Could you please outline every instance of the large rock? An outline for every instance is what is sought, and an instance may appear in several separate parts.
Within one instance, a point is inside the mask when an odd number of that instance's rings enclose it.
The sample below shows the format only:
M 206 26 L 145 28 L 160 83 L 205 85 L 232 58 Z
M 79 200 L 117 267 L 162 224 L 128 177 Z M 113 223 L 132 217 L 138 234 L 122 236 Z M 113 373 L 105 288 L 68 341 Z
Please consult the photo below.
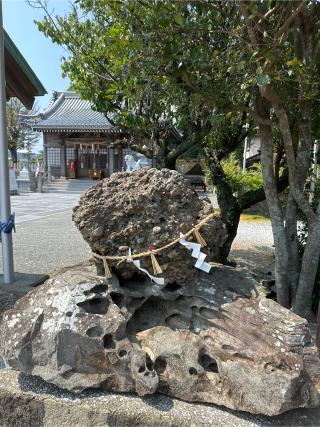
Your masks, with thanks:
M 208 200 L 201 200 L 185 178 L 176 171 L 165 169 L 160 170 L 147 168 L 131 172 L 116 173 L 109 178 L 101 181 L 82 195 L 78 206 L 74 208 L 73 219 L 79 230 L 94 252 L 110 256 L 127 255 L 129 247 L 133 254 L 147 251 L 150 246 L 160 248 L 178 237 L 180 232 L 184 233 L 191 229 L 193 224 L 197 223 L 212 212 L 212 206 Z M 170 283 L 176 282 L 182 284 L 197 278 L 198 272 L 194 267 L 195 261 L 188 250 L 178 244 L 158 254 L 157 259 L 163 270 L 162 276 Z M 220 248 L 228 236 L 224 225 L 218 218 L 214 218 L 201 229 L 201 233 L 209 245 L 202 250 L 208 255 L 208 260 L 214 261 L 219 259 Z M 130 278 L 137 271 L 134 267 L 117 261 L 109 262 L 119 277 Z M 141 258 L 141 265 L 152 273 L 150 257 Z
M 111 391 L 135 391 L 139 394 L 153 393 L 158 387 L 158 378 L 154 370 L 148 370 L 145 352 L 127 337 L 126 330 L 127 317 L 112 300 L 103 281 L 87 271 L 76 271 L 68 270 L 60 276 L 47 281 L 44 285 L 30 292 L 18 301 L 13 309 L 4 314 L 1 332 L 1 347 L 7 364 L 15 369 L 38 376 L 63 388 L 77 392 L 87 388 L 105 386 Z
M 312 407 L 319 404 L 319 395 L 316 388 L 317 376 L 310 378 L 308 365 L 311 359 L 313 372 L 319 372 L 319 360 L 316 350 L 311 343 L 307 322 L 274 302 L 261 297 L 261 290 L 247 272 L 229 267 L 214 268 L 211 275 L 201 275 L 198 281 L 181 287 L 177 284 L 156 285 L 136 278 L 122 282 L 114 276 L 106 286 L 103 278 L 94 275 L 92 266 L 68 270 L 54 277 L 19 300 L 13 309 L 4 314 L 0 332 L 0 350 L 7 366 L 42 378 L 63 388 L 77 392 L 92 387 L 121 392 L 134 391 L 141 395 L 158 391 L 190 401 L 210 402 L 240 410 L 273 415 L 298 407 Z

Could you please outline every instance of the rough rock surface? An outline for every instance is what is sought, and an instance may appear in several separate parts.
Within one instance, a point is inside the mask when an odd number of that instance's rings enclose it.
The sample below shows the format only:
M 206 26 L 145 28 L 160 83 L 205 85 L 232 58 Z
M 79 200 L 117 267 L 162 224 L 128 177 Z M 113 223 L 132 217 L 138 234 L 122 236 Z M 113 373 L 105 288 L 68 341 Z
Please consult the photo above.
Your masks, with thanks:
M 117 173 L 108 178 L 101 181 L 82 195 L 78 206 L 74 208 L 73 219 L 79 230 L 94 252 L 107 255 L 127 255 L 129 246 L 135 254 L 145 252 L 151 246 L 158 248 L 179 237 L 179 233 L 188 231 L 212 211 L 212 206 L 208 200 L 201 200 L 185 178 L 175 170 L 146 168 L 138 171 Z M 170 283 L 176 282 L 182 284 L 198 277 L 198 271 L 194 266 L 195 262 L 187 249 L 178 244 L 156 256 L 163 271 L 162 276 Z M 228 236 L 224 225 L 218 218 L 214 218 L 201 229 L 201 233 L 209 245 L 201 251 L 208 255 L 207 261 L 218 261 L 220 248 Z M 120 277 L 129 278 L 138 270 L 124 262 L 118 265 L 118 261 L 109 262 Z M 141 266 L 148 269 L 152 273 L 150 257 L 141 258 Z
M 0 332 L 0 351 L 7 366 L 41 378 L 60 387 L 77 392 L 92 387 L 121 392 L 134 391 L 141 395 L 154 393 L 156 390 L 189 401 L 211 402 L 248 412 L 275 415 L 293 408 L 318 406 L 317 377 L 310 378 L 308 364 L 312 359 L 312 367 L 320 363 L 315 348 L 311 345 L 307 322 L 269 299 L 249 297 L 259 296 L 261 290 L 245 271 L 224 267 L 215 267 L 210 275 L 202 274 L 198 281 L 185 286 L 168 284 L 161 286 L 135 279 L 119 282 L 115 275 L 106 286 L 103 278 L 96 277 L 91 266 L 66 271 L 54 277 L 19 300 L 13 309 L 4 314 Z M 227 289 L 230 282 L 234 284 L 233 289 Z

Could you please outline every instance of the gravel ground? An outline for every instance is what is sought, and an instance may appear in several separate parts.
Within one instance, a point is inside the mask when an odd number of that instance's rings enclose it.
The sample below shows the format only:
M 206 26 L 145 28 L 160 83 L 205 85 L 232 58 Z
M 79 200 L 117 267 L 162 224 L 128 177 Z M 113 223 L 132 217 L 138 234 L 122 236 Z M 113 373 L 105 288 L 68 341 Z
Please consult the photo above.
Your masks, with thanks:
M 237 265 L 246 266 L 254 271 L 257 270 L 271 276 L 273 275 L 274 257 L 273 238 L 271 226 L 270 222 L 253 223 L 247 222 L 242 222 L 239 224 L 238 233 L 236 239 L 234 240 L 230 255 L 230 258 L 235 261 Z

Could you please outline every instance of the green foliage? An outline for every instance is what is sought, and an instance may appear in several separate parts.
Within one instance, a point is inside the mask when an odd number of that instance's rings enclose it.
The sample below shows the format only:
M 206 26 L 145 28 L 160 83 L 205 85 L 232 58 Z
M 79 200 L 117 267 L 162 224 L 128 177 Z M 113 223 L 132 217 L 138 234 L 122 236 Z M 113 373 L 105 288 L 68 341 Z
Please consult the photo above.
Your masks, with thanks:
M 228 14 L 235 19 L 240 15 L 236 6 L 232 1 L 221 8 L 219 2 L 173 2 L 169 0 L 139 2 L 131 0 L 122 1 L 104 0 L 78 0 L 69 14 L 64 17 L 58 16 L 54 21 L 49 13 L 38 25 L 39 29 L 55 43 L 65 46 L 69 52 L 62 65 L 63 73 L 69 76 L 73 87 L 83 98 L 91 100 L 98 111 L 113 113 L 114 121 L 149 139 L 153 134 L 156 144 L 156 150 L 159 156 L 174 156 L 188 150 L 190 146 L 204 144 L 206 136 L 214 126 L 215 116 L 231 110 L 226 106 L 244 101 L 245 93 L 240 90 L 229 90 L 234 85 L 239 83 L 239 74 L 232 77 L 230 62 L 237 63 L 239 70 L 233 70 L 236 74 L 243 71 L 246 62 L 238 57 L 239 39 L 228 36 L 235 22 L 225 18 Z M 168 129 L 174 127 L 180 131 L 181 139 L 167 141 Z M 228 45 L 234 48 L 229 54 Z
M 243 172 L 243 182 L 244 187 L 250 190 L 255 190 L 259 189 L 263 187 L 263 181 L 262 176 L 261 163 L 255 163 L 255 164 L 248 168 L 247 168 L 245 172 Z
M 243 171 L 234 153 L 232 153 L 228 158 L 222 161 L 223 170 L 227 178 L 228 182 L 231 186 L 233 192 L 238 192 L 239 190 L 246 191 L 251 190 L 255 190 L 263 187 L 262 175 L 261 170 L 261 165 L 258 163 Z

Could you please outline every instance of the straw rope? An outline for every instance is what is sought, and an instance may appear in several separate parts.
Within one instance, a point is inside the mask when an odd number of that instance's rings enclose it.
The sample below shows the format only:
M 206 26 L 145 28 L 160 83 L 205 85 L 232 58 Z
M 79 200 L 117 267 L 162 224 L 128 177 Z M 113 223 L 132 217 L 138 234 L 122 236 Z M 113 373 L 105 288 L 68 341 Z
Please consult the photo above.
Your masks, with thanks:
M 180 241 L 180 236 L 169 243 L 159 248 L 157 248 L 136 254 L 131 254 L 131 259 L 136 259 L 157 254 L 175 245 Z M 213 212 L 207 216 L 201 221 L 197 224 L 192 227 L 187 233 L 184 233 L 184 238 L 190 237 L 190 236 L 194 235 L 195 237 L 199 234 L 199 230 L 202 226 L 206 224 L 214 217 L 215 213 Z M 92 252 L 93 257 L 97 259 L 106 260 L 114 260 L 120 263 L 126 260 L 128 256 L 116 256 L 100 255 Z M 201 235 L 202 242 L 204 246 L 206 244 L 204 240 Z

